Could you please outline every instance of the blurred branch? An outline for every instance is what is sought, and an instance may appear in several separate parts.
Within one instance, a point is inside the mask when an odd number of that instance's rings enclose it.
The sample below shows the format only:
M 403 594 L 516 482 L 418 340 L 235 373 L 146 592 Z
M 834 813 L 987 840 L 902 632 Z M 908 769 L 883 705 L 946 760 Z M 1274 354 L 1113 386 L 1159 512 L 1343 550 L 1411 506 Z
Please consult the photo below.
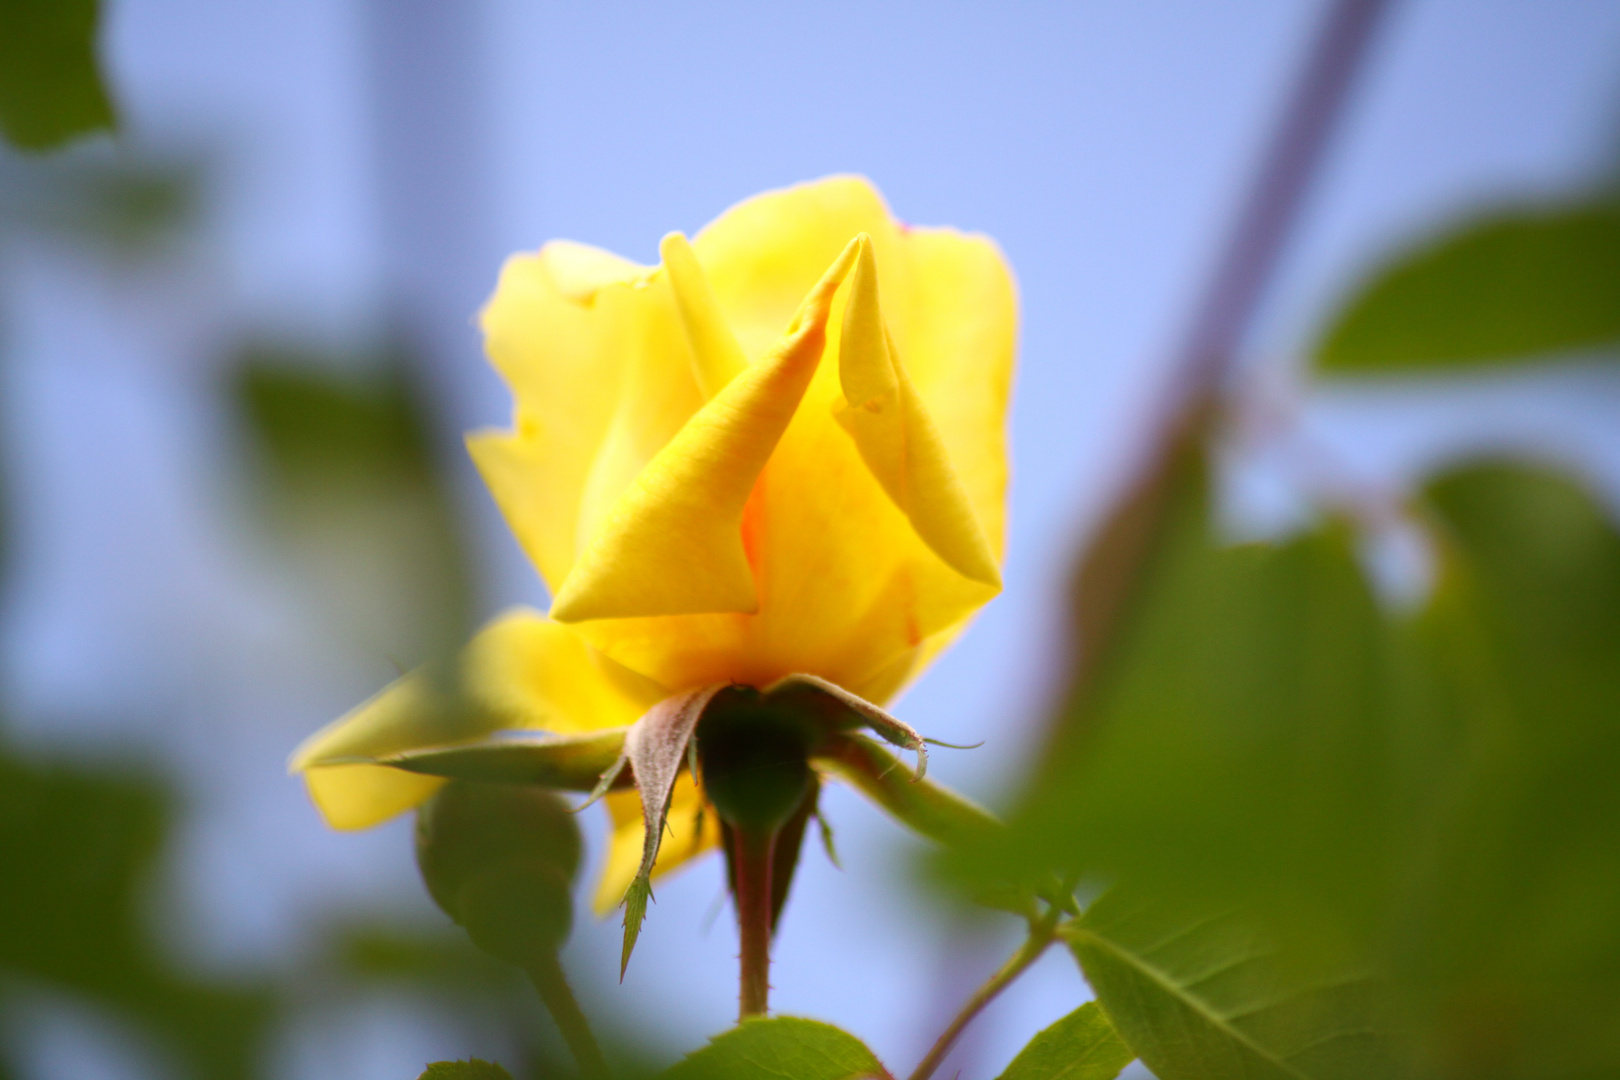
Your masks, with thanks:
M 1090 680 L 1157 544 L 1179 462 L 1208 429 L 1214 405 L 1288 241 L 1367 55 L 1378 26 L 1392 0 L 1334 0 L 1264 155 L 1254 181 L 1174 361 L 1168 399 L 1145 458 L 1117 500 L 1084 554 L 1076 583 L 1080 656 L 1073 689 L 1084 687 Z

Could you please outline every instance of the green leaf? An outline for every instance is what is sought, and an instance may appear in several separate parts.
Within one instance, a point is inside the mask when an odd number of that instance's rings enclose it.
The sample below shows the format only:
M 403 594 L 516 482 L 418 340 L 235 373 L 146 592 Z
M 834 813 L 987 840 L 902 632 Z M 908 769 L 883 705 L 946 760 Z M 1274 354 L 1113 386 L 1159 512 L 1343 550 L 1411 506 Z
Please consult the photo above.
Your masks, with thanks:
M 1482 1078 L 1620 1075 L 1620 919 L 1620 782 L 1620 528 L 1590 494 L 1566 477 L 1521 465 L 1496 463 L 1455 470 L 1429 485 L 1426 496 L 1438 519 L 1443 553 L 1440 585 L 1413 636 L 1425 659 L 1427 706 L 1450 741 L 1441 767 L 1424 770 L 1445 798 L 1413 861 L 1421 870 L 1400 915 L 1396 965 L 1428 1054 L 1448 1074 Z
M 0 130 L 17 147 L 36 150 L 52 148 L 76 136 L 98 130 L 111 130 L 115 122 L 113 107 L 101 80 L 96 60 L 97 0 L 0 0 Z
M 490 1063 L 475 1058 L 467 1061 L 451 1061 L 431 1063 L 417 1080 L 512 1080 L 510 1075 L 500 1064 Z
M 1362 972 L 1343 972 L 1309 964 L 1297 965 L 1257 930 L 1253 921 L 1236 913 L 1167 906 L 1116 889 L 1095 903 L 1068 935 L 1087 978 L 1126 1043 L 1161 1080 L 1362 1080 L 1403 1075 L 1389 1048 L 1382 981 Z
M 711 1040 L 707 1046 L 691 1054 L 664 1074 L 665 1080 L 852 1080 L 859 1077 L 889 1078 L 889 1074 L 868 1048 L 856 1038 L 830 1025 L 797 1017 L 754 1018 Z
M 1096 1002 L 1088 1002 L 1037 1034 L 1015 1058 L 999 1080 L 1112 1080 L 1136 1057 L 1120 1038 L 1106 1015 Z
M 1552 210 L 1516 210 L 1490 217 L 1448 233 L 1386 266 L 1361 287 L 1332 321 L 1315 353 L 1318 367 L 1329 372 L 1385 372 L 1532 361 L 1620 342 L 1620 206 L 1604 201 Z

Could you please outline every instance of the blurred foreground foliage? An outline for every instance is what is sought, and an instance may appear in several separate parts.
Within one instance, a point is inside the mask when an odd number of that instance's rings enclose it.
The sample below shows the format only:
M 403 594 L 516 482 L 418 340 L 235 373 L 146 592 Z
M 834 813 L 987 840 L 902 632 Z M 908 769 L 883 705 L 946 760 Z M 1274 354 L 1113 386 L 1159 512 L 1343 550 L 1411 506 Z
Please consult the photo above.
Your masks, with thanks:
M 408 362 L 396 352 L 361 358 L 331 357 L 263 344 L 244 348 L 237 362 L 230 393 L 246 439 L 253 493 L 272 537 L 292 556 L 312 602 L 361 655 L 389 656 L 402 666 L 450 655 L 472 627 L 472 577 L 433 437 L 429 409 L 412 378 Z
M 160 1074 L 197 1080 L 238 1080 L 266 1076 L 271 1054 L 291 1017 L 314 1004 L 377 992 L 404 990 L 482 1031 L 499 1030 L 503 1044 L 519 1047 L 518 1077 L 552 1075 L 556 1050 L 534 1037 L 539 1015 L 520 980 L 455 934 L 387 924 L 358 914 L 315 934 L 317 946 L 293 964 L 227 978 L 198 975 L 171 954 L 161 904 L 164 859 L 183 810 L 174 783 L 148 768 L 47 760 L 11 752 L 0 740 L 0 1022 L 11 1018 L 10 1007 L 47 995 L 88 1005 L 154 1050 Z M 366 549 L 402 545 L 411 559 L 378 586 L 403 597 L 419 648 L 459 615 L 466 580 L 426 441 L 422 407 L 399 377 L 355 382 L 257 351 L 241 366 L 233 397 L 263 458 L 243 475 L 262 496 L 281 537 L 302 529 L 336 528 Z M 355 520 L 380 505 L 390 507 L 398 528 L 379 537 L 375 519 Z M 0 1043 L 0 1077 L 7 1073 L 11 1047 Z
M 298 1016 L 334 1003 L 404 992 L 462 1027 L 516 1049 L 519 1078 L 551 1074 L 557 1051 L 535 1035 L 539 1013 L 520 980 L 451 930 L 402 925 L 355 910 L 333 925 L 310 927 L 308 946 L 284 964 L 204 975 L 177 954 L 167 875 L 172 845 L 188 811 L 176 780 L 147 765 L 46 754 L 11 746 L 0 718 L 0 1077 L 16 1076 L 31 1048 L 20 1018 L 69 1002 L 116 1029 L 153 1075 L 200 1080 L 264 1077 Z M 359 640 L 358 651 L 381 649 L 429 653 L 440 640 L 459 639 L 468 573 L 450 518 L 427 426 L 428 410 L 394 357 L 369 364 L 254 344 L 236 355 L 222 401 L 245 435 L 242 486 L 270 534 L 310 560 L 293 560 L 311 596 L 373 612 L 373 637 Z M 172 251 L 193 225 L 202 172 L 195 164 L 97 152 L 36 160 L 0 155 L 0 256 L 14 253 L 2 243 L 15 238 L 80 247 L 133 274 Z M 369 576 L 328 589 L 323 534 Z M 0 490 L 0 570 L 4 570 L 6 504 Z M 0 4 L 0 32 L 16 12 Z M 394 605 L 377 619 L 377 595 Z M 0 39 L 0 55 L 18 42 Z
M 1499 211 L 1440 234 L 1399 257 L 1368 281 L 1329 325 L 1316 349 L 1316 362 L 1323 371 L 1382 373 L 1486 364 L 1515 365 L 1558 358 L 1571 352 L 1620 345 L 1620 193 L 1603 192 L 1599 196 L 1555 207 L 1527 206 Z
M 1047 748 L 1016 805 L 1009 835 L 951 855 L 952 866 L 978 888 L 1058 870 L 1108 888 L 1063 934 L 1121 1037 L 1162 1080 L 1402 1077 L 1557 1080 L 1620 1075 L 1620 573 L 1620 533 L 1611 511 L 1570 475 L 1515 459 L 1473 461 L 1425 479 L 1406 503 L 1381 510 L 1423 530 L 1436 568 L 1430 594 L 1409 611 L 1379 602 L 1361 562 L 1359 522 L 1332 517 L 1286 542 L 1233 544 L 1221 538 L 1206 466 L 1218 423 L 1208 411 L 1194 417 L 1085 553 L 1076 608 L 1083 649 Z M 1352 299 L 1324 337 L 1319 362 L 1326 371 L 1410 371 L 1535 362 L 1620 341 L 1620 227 L 1608 202 L 1555 211 L 1513 211 L 1470 225 L 1389 266 Z
M 111 130 L 115 124 L 115 111 L 101 78 L 97 62 L 98 0 L 0 0 L 0 130 L 14 145 L 31 151 L 53 148 L 74 137 L 100 130 Z
M 165 954 L 147 923 L 147 891 L 175 812 L 167 787 L 149 776 L 72 765 L 30 763 L 0 752 L 0 1006 L 12 992 L 48 990 L 89 1002 L 155 1036 L 162 1049 L 181 1063 L 181 1075 L 231 1080 L 255 1076 L 276 1001 L 270 986 L 258 981 L 208 979 L 182 972 Z

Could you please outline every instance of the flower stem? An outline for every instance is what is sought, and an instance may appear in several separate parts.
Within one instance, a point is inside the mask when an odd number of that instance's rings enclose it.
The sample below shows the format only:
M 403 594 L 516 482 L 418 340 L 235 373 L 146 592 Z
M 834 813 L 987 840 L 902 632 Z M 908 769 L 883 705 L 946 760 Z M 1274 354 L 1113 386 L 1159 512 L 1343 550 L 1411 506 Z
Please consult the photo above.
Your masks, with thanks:
M 733 827 L 732 831 L 735 902 L 739 928 L 740 962 L 739 1021 L 765 1014 L 768 1007 L 772 906 L 772 866 L 775 843 L 774 831 Z
M 909 1080 L 929 1080 L 967 1026 L 1001 991 L 1037 960 L 1057 937 L 1056 927 L 1062 913 L 1055 909 L 1031 922 L 1028 936 L 1020 947 L 967 1001 L 910 1076 Z
M 609 1071 L 586 1018 L 571 990 L 555 952 L 545 952 L 531 959 L 524 967 L 544 1004 L 551 1014 L 587 1080 L 608 1080 Z

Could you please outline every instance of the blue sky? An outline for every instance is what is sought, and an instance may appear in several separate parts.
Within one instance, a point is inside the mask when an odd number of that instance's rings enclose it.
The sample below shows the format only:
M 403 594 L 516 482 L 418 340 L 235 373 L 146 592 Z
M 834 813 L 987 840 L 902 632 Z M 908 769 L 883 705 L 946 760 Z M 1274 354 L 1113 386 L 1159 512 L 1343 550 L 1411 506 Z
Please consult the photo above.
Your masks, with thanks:
M 124 0 L 111 4 L 105 51 L 128 122 L 119 151 L 200 153 L 213 162 L 197 237 L 137 281 L 87 255 L 28 247 L 4 267 L 8 360 L 3 424 L 16 499 L 17 563 L 2 622 L 5 686 L 23 736 L 40 744 L 137 745 L 179 763 L 197 810 L 173 866 L 172 896 L 193 916 L 177 944 L 204 963 L 257 963 L 302 943 L 319 914 L 377 902 L 427 920 L 402 823 L 361 836 L 326 833 L 281 765 L 296 740 L 388 679 L 388 659 L 337 649 L 273 557 L 248 538 L 221 454 L 229 443 L 214 384 L 226 343 L 254 333 L 339 348 L 374 341 L 403 307 L 428 345 L 447 430 L 505 421 L 506 393 L 481 362 L 469 320 L 506 253 L 566 236 L 651 262 L 664 231 L 694 230 L 736 200 L 766 188 L 843 170 L 868 174 L 904 220 L 986 231 L 1003 245 L 1019 277 L 1025 319 L 1013 425 L 1015 474 L 1006 593 L 901 704 L 901 716 L 930 734 L 986 747 L 935 755 L 939 776 L 990 799 L 1027 752 L 1048 690 L 1064 577 L 1075 543 L 1127 466 L 1194 298 L 1321 8 L 1307 2 L 648 4 L 319 0 Z M 1507 440 L 1581 460 L 1617 493 L 1616 380 L 1587 370 L 1397 396 L 1367 389 L 1305 396 L 1286 379 L 1337 297 L 1389 251 L 1448 220 L 1501 202 L 1576 190 L 1609 164 L 1620 133 L 1620 6 L 1595 0 L 1411 0 L 1391 18 L 1244 358 L 1366 482 L 1389 485 L 1460 448 Z M 779 940 L 775 1007 L 848 1025 L 891 1062 L 911 1063 L 967 988 L 994 965 L 1015 927 L 967 922 L 919 903 L 908 885 L 918 847 L 858 798 L 830 798 L 846 869 L 809 853 Z M 725 916 L 701 931 L 721 884 L 714 860 L 663 886 L 625 984 L 613 982 L 616 925 L 583 923 L 569 955 L 596 1007 L 644 1010 L 679 1044 L 694 1045 L 733 1016 L 735 945 Z M 359 1002 L 308 1024 L 280 1053 L 287 1076 L 401 1077 L 427 1057 L 467 1052 L 453 1033 L 388 1002 Z M 986 1016 L 958 1062 L 966 1076 L 991 1075 L 1029 1035 L 1084 997 L 1074 966 L 1055 953 Z M 483 609 L 545 598 L 486 499 L 464 468 L 459 498 L 488 572 Z M 1280 527 L 1300 514 L 1301 493 L 1259 452 L 1233 466 L 1234 515 L 1240 527 Z M 44 1027 L 31 1054 L 47 1064 L 66 1054 Z

